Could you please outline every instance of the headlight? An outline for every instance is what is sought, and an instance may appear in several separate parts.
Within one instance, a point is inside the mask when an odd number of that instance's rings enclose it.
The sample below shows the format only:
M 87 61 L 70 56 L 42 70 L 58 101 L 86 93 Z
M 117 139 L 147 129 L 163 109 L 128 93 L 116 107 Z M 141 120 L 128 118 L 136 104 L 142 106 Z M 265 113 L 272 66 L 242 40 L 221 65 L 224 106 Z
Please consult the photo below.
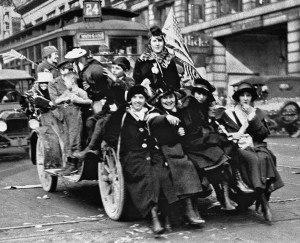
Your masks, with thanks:
M 5 132 L 7 129 L 7 125 L 4 121 L 0 121 L 0 132 Z
M 35 119 L 30 119 L 28 123 L 29 123 L 29 127 L 32 129 L 37 129 L 39 126 L 39 122 Z

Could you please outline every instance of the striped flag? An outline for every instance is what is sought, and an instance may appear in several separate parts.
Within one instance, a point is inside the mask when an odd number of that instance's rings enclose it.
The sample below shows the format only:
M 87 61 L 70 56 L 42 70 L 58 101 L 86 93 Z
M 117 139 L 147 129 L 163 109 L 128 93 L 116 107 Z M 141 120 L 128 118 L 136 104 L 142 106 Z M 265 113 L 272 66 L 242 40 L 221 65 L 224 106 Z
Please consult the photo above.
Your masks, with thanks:
M 172 53 L 183 63 L 185 71 L 188 75 L 194 79 L 199 78 L 201 78 L 201 76 L 195 67 L 193 61 L 190 56 L 189 52 L 185 44 L 184 45 L 184 40 L 182 34 L 181 35 L 181 30 L 175 16 L 173 8 L 171 8 L 168 15 L 163 28 L 162 30 L 165 35 L 166 46 L 170 52 L 171 53 Z
M 2 57 L 3 63 L 6 64 L 10 62 L 11 61 L 18 59 L 26 59 L 26 57 L 20 53 L 16 51 L 13 49 L 12 49 L 8 52 L 0 54 Z

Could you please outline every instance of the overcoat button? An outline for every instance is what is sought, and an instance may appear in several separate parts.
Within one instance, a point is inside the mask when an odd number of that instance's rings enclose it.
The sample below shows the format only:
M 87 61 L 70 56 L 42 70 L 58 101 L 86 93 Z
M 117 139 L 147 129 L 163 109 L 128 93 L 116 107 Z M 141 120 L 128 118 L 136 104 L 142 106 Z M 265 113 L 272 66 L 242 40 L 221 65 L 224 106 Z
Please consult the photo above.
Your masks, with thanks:
M 144 132 L 144 129 L 143 128 L 139 128 L 140 133 L 141 132 Z
M 151 158 L 150 157 L 146 157 L 146 159 L 148 162 Z
M 147 144 L 145 143 L 143 143 L 142 146 L 143 148 L 147 148 Z

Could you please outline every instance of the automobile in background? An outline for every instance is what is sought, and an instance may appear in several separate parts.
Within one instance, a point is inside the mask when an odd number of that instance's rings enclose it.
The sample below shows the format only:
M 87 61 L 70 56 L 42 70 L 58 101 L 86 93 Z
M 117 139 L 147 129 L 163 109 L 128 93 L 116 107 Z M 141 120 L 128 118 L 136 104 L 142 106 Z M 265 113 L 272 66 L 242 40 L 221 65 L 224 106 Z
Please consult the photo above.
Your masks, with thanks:
M 22 95 L 31 88 L 34 82 L 34 78 L 25 71 L 23 70 L 8 69 L 0 70 L 0 149 L 4 148 L 15 147 L 21 147 L 28 148 L 29 143 L 30 131 L 28 120 L 28 118 L 22 110 L 21 111 L 20 100 Z
M 265 111 L 267 115 L 267 122 L 271 131 L 279 133 L 284 129 L 291 137 L 300 137 L 300 76 L 260 76 L 258 77 L 253 77 L 245 79 L 239 82 L 240 83 L 246 81 L 250 83 L 256 87 L 258 95 L 258 99 L 254 105 Z M 235 87 L 238 84 L 234 84 Z

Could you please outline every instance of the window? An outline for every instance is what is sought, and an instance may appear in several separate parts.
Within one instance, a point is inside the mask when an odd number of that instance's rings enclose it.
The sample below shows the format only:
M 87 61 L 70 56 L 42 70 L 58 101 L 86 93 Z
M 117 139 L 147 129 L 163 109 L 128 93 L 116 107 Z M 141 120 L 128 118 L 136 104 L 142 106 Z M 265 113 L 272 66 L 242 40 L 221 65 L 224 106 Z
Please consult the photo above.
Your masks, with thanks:
M 113 53 L 121 55 L 124 54 L 136 54 L 137 52 L 137 40 L 136 38 L 122 37 L 112 37 L 114 38 L 110 38 L 110 44 L 109 42 L 110 48 L 110 49 Z
M 61 5 L 63 6 L 59 7 L 59 12 L 62 13 L 65 11 L 65 5 Z
M 79 6 L 79 0 L 76 0 L 69 2 L 69 7 L 70 9 L 75 7 L 78 6 Z
M 170 10 L 173 6 L 173 4 L 169 5 L 165 5 L 165 6 L 160 8 L 159 10 L 160 18 L 162 25 L 163 26 Z
M 205 20 L 205 0 L 188 0 L 187 3 L 187 24 L 193 24 L 197 23 L 202 22 Z
M 232 14 L 243 11 L 242 10 L 242 0 L 218 0 L 217 4 L 218 16 L 218 17 L 222 17 L 223 16 Z
M 36 23 L 39 23 L 43 21 L 43 17 L 39 17 L 41 18 L 36 19 Z
M 257 7 L 265 5 L 270 4 L 270 0 L 256 0 L 256 7 Z
M 55 10 L 47 14 L 47 19 L 51 18 L 55 16 Z

